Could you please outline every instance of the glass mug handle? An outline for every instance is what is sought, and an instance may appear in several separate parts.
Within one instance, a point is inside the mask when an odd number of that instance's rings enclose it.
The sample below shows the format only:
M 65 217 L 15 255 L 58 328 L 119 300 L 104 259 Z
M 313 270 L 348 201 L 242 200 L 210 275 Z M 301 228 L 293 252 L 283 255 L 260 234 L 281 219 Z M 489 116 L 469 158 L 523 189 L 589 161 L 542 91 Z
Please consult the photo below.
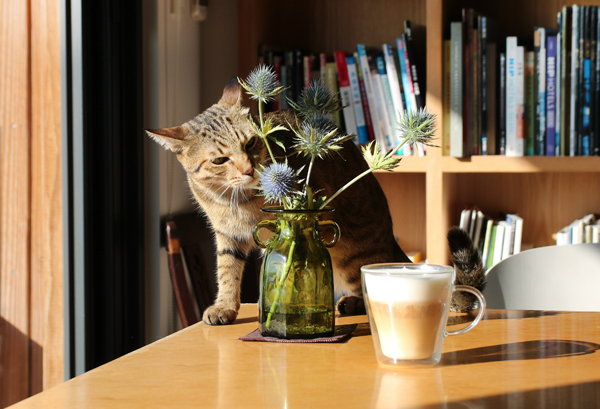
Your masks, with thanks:
M 324 238 L 323 241 L 326 247 L 330 248 L 335 246 L 335 245 L 338 241 L 340 237 L 340 230 L 339 225 L 335 222 L 330 220 L 326 220 L 324 221 L 319 221 L 318 223 L 322 230 L 323 230 L 329 227 L 333 229 L 333 233 L 334 235 L 331 241 L 327 242 Z
M 266 219 L 259 222 L 254 226 L 253 231 L 253 238 L 255 242 L 258 246 L 265 249 L 267 244 L 260 239 L 259 232 L 261 228 L 265 228 L 274 233 L 276 233 L 277 229 L 277 221 L 274 219 Z
M 468 292 L 476 296 L 479 302 L 479 312 L 476 318 L 469 325 L 464 328 L 454 331 L 445 331 L 445 336 L 461 335 L 469 331 L 475 327 L 483 317 L 486 309 L 486 304 L 485 299 L 483 295 L 480 291 L 475 288 L 469 286 L 461 285 L 454 286 L 454 291 L 463 291 Z

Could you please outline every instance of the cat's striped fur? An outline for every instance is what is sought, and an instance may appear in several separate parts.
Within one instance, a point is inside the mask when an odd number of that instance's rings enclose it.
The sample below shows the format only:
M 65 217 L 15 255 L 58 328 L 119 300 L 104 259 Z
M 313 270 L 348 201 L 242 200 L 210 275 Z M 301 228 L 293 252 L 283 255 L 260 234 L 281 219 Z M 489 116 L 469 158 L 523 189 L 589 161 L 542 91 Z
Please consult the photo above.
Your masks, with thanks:
M 178 127 L 147 131 L 149 135 L 160 144 L 174 152 L 186 171 L 188 183 L 196 201 L 209 220 L 215 233 L 217 252 L 218 295 L 215 303 L 204 312 L 203 321 L 208 324 L 228 324 L 234 321 L 240 306 L 240 286 L 245 259 L 253 247 L 252 230 L 255 224 L 268 216 L 260 210 L 264 205 L 263 197 L 256 196 L 255 186 L 259 183 L 256 168 L 269 160 L 266 147 L 261 139 L 254 135 L 247 109 L 242 105 L 241 88 L 234 77 L 225 88 L 220 101 L 193 119 Z M 340 241 L 330 251 L 334 269 L 334 288 L 343 296 L 338 303 L 338 310 L 343 313 L 364 313 L 360 276 L 361 265 L 379 262 L 409 261 L 394 239 L 390 214 L 386 198 L 375 177 L 371 174 L 359 181 L 331 202 L 336 211 L 324 217 L 333 219 L 339 224 L 342 232 Z M 316 160 L 310 184 L 328 197 L 349 181 L 366 169 L 367 165 L 359 149 L 349 140 L 339 155 L 335 154 L 326 160 Z M 288 127 L 297 120 L 290 111 L 280 111 L 269 115 L 272 120 Z M 292 132 L 280 132 L 276 137 L 290 145 Z M 296 163 L 298 154 L 289 157 L 290 166 L 297 169 L 304 163 Z M 278 149 L 276 154 L 282 158 L 285 152 Z

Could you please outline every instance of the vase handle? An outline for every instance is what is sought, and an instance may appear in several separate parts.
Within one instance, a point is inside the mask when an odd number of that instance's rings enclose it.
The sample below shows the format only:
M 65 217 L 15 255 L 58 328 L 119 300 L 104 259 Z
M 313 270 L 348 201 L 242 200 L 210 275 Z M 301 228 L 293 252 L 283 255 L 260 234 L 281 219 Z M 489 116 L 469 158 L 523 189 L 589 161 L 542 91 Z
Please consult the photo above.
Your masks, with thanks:
M 329 227 L 333 229 L 334 236 L 330 242 L 327 242 L 324 238 L 323 241 L 326 247 L 330 248 L 335 246 L 335 245 L 338 241 L 340 237 L 340 229 L 339 225 L 335 222 L 330 220 L 326 220 L 324 221 L 319 221 L 318 223 L 322 230 L 323 230 Z
M 274 233 L 276 232 L 277 228 L 277 221 L 273 219 L 266 219 L 259 222 L 254 226 L 253 231 L 253 238 L 255 242 L 258 246 L 265 249 L 267 244 L 262 241 L 259 236 L 259 232 L 261 228 L 265 228 Z

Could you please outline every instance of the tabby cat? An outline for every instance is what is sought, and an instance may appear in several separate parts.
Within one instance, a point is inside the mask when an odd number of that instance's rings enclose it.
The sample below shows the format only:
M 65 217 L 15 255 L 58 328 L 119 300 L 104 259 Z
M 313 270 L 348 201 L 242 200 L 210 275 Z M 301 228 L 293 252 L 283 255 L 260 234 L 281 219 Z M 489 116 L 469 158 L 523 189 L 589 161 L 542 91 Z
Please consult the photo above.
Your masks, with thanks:
M 257 196 L 258 177 L 256 169 L 270 161 L 266 146 L 253 132 L 248 108 L 243 107 L 241 89 L 235 76 L 226 86 L 219 102 L 181 126 L 147 131 L 150 137 L 164 147 L 174 152 L 186 171 L 191 192 L 212 226 L 216 237 L 217 256 L 218 294 L 215 303 L 204 311 L 203 321 L 210 325 L 229 324 L 235 321 L 240 307 L 240 287 L 244 265 L 247 257 L 255 245 L 252 236 L 252 229 L 259 221 L 268 217 L 261 209 L 265 204 L 262 196 Z M 360 314 L 365 312 L 362 296 L 360 267 L 367 264 L 385 262 L 410 262 L 394 238 L 391 218 L 386 198 L 375 177 L 371 174 L 360 180 L 336 198 L 331 204 L 335 211 L 322 217 L 334 219 L 339 225 L 342 233 L 339 242 L 330 251 L 334 273 L 334 287 L 340 299 L 336 307 L 341 314 Z M 346 141 L 340 153 L 314 163 L 311 185 L 328 197 L 368 167 L 360 151 L 352 141 Z M 285 110 L 268 114 L 272 121 L 287 127 L 296 123 L 294 112 Z M 275 136 L 290 147 L 293 132 L 281 131 Z M 301 167 L 299 155 L 291 155 L 288 162 L 295 170 Z M 472 300 L 463 300 L 457 309 L 468 310 L 472 305 Z M 278 158 L 283 158 L 286 152 L 272 144 Z M 458 250 L 465 248 L 463 242 Z

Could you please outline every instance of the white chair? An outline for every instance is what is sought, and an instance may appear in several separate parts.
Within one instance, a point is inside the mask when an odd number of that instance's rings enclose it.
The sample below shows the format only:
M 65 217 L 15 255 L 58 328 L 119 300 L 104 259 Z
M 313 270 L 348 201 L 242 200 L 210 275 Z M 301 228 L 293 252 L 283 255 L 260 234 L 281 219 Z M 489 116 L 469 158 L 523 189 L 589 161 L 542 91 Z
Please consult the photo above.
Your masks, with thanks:
M 487 307 L 493 309 L 541 310 L 568 311 L 600 311 L 600 244 L 576 244 L 542 247 L 524 251 L 503 260 L 490 269 L 486 275 L 487 284 L 484 291 Z

